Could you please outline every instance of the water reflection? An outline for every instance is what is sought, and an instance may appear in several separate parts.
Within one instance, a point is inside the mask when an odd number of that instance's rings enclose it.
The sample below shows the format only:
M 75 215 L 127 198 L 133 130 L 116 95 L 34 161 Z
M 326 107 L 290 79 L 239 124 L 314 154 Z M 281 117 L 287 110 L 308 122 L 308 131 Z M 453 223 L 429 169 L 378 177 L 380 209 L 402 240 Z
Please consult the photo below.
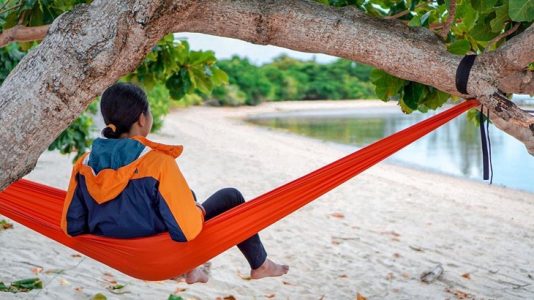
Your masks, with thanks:
M 249 121 L 259 125 L 285 129 L 295 133 L 323 140 L 327 140 L 360 147 L 364 146 L 418 122 L 430 115 L 417 114 L 406 115 L 388 108 L 380 109 L 364 110 L 331 110 L 282 113 L 259 116 Z M 466 120 L 465 114 L 395 154 L 391 159 L 402 163 L 435 170 L 449 174 L 477 179 L 482 179 L 482 156 L 479 129 Z M 523 144 L 510 137 L 494 127 L 490 127 L 494 175 L 494 183 L 510 187 L 534 192 L 534 158 L 527 153 Z

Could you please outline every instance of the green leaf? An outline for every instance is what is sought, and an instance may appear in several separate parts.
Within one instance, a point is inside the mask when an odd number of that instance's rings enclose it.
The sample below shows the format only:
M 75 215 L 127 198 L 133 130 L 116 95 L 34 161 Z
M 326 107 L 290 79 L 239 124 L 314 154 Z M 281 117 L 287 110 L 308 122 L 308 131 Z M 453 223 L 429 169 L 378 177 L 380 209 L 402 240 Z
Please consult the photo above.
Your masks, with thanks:
M 403 101 L 411 110 L 415 110 L 418 109 L 419 104 L 421 100 L 425 97 L 427 93 L 427 89 L 426 86 L 415 82 L 411 82 L 405 86 L 404 89 Z
M 440 107 L 445 103 L 446 103 L 450 96 L 449 94 L 442 92 L 436 89 L 433 89 L 433 90 L 426 98 L 422 103 L 423 104 L 430 109 L 434 110 Z
M 34 289 L 42 289 L 43 285 L 42 281 L 38 278 L 32 278 L 28 279 L 25 279 L 12 282 L 10 286 L 6 286 L 3 282 L 0 282 L 0 291 L 3 292 L 10 292 L 14 293 L 21 292 L 27 292 Z
M 412 109 L 405 103 L 403 99 L 401 99 L 398 103 L 401 108 L 401 109 L 404 113 L 409 114 L 413 112 L 413 109 Z
M 497 0 L 471 0 L 471 4 L 474 9 L 480 12 L 481 12 L 485 13 L 490 11 L 493 9 L 497 2 Z
M 447 50 L 451 53 L 459 55 L 464 55 L 471 49 L 471 45 L 469 41 L 465 40 L 456 40 L 456 41 L 450 44 L 447 48 Z
M 499 33 L 503 30 L 505 22 L 509 20 L 508 8 L 508 4 L 506 2 L 505 4 L 498 7 L 495 10 L 496 17 L 490 21 L 491 30 L 494 32 L 499 32 Z
M 432 12 L 433 11 L 429 11 L 427 12 L 421 16 L 420 22 L 422 26 L 427 26 L 429 22 L 429 18 Z
M 213 74 L 212 78 L 214 82 L 215 85 L 227 84 L 229 79 L 227 73 L 218 68 L 213 68 Z
M 184 84 L 181 78 L 180 72 L 175 74 L 168 78 L 165 84 L 165 85 L 169 91 L 171 98 L 178 100 L 180 99 L 186 94 L 184 90 Z
M 464 1 L 457 7 L 456 18 L 457 18 L 461 19 L 461 23 L 456 25 L 458 26 L 465 32 L 469 32 L 477 23 L 479 16 L 479 12 L 474 9 L 470 5 L 469 1 Z
M 375 92 L 378 98 L 384 101 L 388 101 L 392 97 L 398 94 L 401 90 L 405 83 L 404 80 L 391 75 L 381 70 L 376 69 L 371 72 L 371 78 L 370 78 L 372 82 L 375 86 Z
M 167 300 L 183 300 L 185 299 L 180 296 L 171 294 L 171 296 L 170 294 Z
M 485 18 L 479 19 L 479 20 L 472 30 L 469 31 L 469 34 L 478 41 L 489 41 L 494 38 L 500 33 L 496 32 L 493 32 L 488 29 L 492 28 L 487 25 L 489 17 L 487 15 Z
M 409 20 L 408 26 L 413 27 L 420 27 L 422 25 L 421 18 L 419 15 L 414 16 L 410 21 Z
M 17 280 L 19 281 L 12 282 L 11 286 L 16 288 L 27 289 L 29 290 L 34 289 L 42 289 L 43 285 L 42 281 L 38 278 L 28 278 L 30 279 Z
M 509 14 L 510 18 L 514 21 L 525 21 L 530 22 L 534 20 L 534 0 L 509 0 Z

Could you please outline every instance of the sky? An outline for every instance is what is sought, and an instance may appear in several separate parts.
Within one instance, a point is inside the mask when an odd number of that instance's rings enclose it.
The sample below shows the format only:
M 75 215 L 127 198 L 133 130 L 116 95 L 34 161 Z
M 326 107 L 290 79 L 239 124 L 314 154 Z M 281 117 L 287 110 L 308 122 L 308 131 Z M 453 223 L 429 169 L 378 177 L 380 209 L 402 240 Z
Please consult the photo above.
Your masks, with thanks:
M 233 55 L 237 54 L 241 57 L 248 57 L 251 62 L 258 65 L 265 63 L 271 62 L 273 58 L 284 53 L 292 57 L 305 60 L 311 60 L 314 56 L 316 61 L 322 63 L 327 63 L 336 59 L 336 57 L 320 54 L 300 52 L 279 47 L 271 46 L 258 45 L 235 39 L 196 33 L 178 33 L 174 35 L 176 39 L 187 39 L 192 50 L 210 50 L 214 51 L 218 59 L 222 59 L 229 58 Z

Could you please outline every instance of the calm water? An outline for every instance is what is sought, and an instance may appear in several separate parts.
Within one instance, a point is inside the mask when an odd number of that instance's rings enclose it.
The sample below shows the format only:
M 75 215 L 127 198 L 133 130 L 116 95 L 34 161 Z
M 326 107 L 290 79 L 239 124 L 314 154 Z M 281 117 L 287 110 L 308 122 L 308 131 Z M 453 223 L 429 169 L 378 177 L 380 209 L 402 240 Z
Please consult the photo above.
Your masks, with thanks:
M 403 115 L 396 107 L 385 108 L 308 111 L 266 114 L 255 117 L 249 121 L 259 125 L 288 130 L 295 133 L 319 139 L 360 147 L 364 146 L 427 118 L 430 114 L 421 114 Z M 420 167 L 458 176 L 478 179 L 482 179 L 482 155 L 481 151 L 479 129 L 467 121 L 464 114 L 392 156 L 391 161 L 399 162 L 403 164 Z M 529 155 L 522 144 L 491 125 L 490 130 L 494 176 L 493 183 L 514 188 L 534 192 L 534 157 Z

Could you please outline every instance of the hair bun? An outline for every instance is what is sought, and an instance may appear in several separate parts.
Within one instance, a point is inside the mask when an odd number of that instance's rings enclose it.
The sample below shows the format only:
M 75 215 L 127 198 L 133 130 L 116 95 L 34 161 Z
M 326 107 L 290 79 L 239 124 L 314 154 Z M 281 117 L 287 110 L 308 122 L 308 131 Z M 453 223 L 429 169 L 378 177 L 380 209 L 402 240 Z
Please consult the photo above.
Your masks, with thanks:
M 114 131 L 113 129 L 109 127 L 105 127 L 101 132 L 104 137 L 112 139 L 115 139 L 120 137 L 120 133 L 118 130 Z

